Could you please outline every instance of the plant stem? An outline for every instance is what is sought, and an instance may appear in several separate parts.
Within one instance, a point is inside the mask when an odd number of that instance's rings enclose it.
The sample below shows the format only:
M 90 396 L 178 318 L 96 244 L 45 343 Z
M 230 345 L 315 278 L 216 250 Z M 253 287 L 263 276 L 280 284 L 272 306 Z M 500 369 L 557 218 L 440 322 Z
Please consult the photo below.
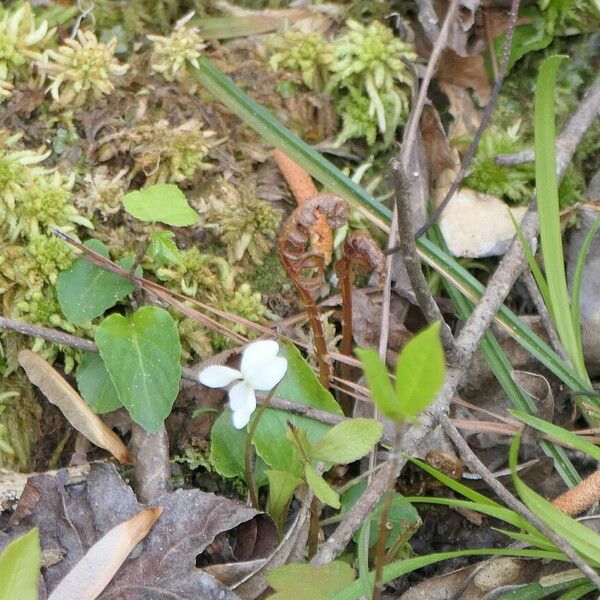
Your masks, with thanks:
M 249 494 L 252 506 L 257 510 L 259 509 L 258 497 L 254 479 L 254 455 L 252 447 L 252 440 L 257 428 L 259 422 L 262 416 L 268 407 L 277 387 L 276 385 L 269 393 L 259 408 L 254 419 L 250 425 L 246 441 L 245 454 L 245 460 L 246 480 Z
M 392 464 L 388 481 L 387 488 L 383 497 L 382 507 L 378 530 L 378 537 L 375 552 L 375 574 L 372 597 L 372 600 L 380 600 L 383 587 L 382 579 L 383 569 L 385 565 L 386 554 L 385 550 L 390 531 L 388 525 L 388 517 L 395 491 L 396 476 L 400 446 L 400 422 L 395 422 L 394 451 L 394 455 L 390 462 Z

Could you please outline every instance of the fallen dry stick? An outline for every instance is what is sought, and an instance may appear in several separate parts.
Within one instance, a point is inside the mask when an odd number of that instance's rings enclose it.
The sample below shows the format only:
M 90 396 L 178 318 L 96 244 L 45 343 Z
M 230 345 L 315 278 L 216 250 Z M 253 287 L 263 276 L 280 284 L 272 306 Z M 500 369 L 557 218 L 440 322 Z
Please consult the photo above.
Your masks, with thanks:
M 289 186 L 299 206 L 303 204 L 309 199 L 315 196 L 319 193 L 309 173 L 287 156 L 281 150 L 277 149 L 273 151 L 273 156 L 282 174 Z M 333 249 L 333 236 L 332 231 L 327 222 L 325 215 L 319 213 L 317 220 L 311 231 L 310 235 L 312 246 L 314 250 L 321 253 L 325 258 L 325 264 L 328 264 L 331 260 Z

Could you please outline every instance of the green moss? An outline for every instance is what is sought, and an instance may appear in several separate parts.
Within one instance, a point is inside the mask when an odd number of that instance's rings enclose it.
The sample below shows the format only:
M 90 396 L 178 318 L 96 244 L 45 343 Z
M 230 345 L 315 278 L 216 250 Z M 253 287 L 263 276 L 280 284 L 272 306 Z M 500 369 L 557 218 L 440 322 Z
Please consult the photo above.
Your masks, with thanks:
M 534 165 L 529 163 L 507 167 L 498 165 L 494 157 L 498 154 L 512 153 L 523 149 L 518 130 L 520 123 L 508 130 L 503 130 L 493 126 L 484 132 L 473 161 L 470 174 L 464 181 L 465 186 L 480 192 L 487 193 L 499 197 L 516 204 L 528 202 L 531 197 L 535 183 L 535 172 Z

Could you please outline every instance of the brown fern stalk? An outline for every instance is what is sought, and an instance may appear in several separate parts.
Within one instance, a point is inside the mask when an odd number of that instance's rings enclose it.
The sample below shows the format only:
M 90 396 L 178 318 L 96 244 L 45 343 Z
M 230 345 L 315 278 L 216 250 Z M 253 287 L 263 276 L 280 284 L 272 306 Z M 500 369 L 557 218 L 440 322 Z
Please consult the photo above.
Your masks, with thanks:
M 332 194 L 322 194 L 311 198 L 292 212 L 286 221 L 278 237 L 277 250 L 283 266 L 296 288 L 305 307 L 314 338 L 315 352 L 318 364 L 320 381 L 327 388 L 331 379 L 331 368 L 327 357 L 328 351 L 321 319 L 315 299 L 321 288 L 324 278 L 325 257 L 321 252 L 309 251 L 311 232 L 321 213 L 326 219 L 328 227 L 333 228 L 339 227 L 346 222 L 348 215 L 348 206 L 342 198 Z

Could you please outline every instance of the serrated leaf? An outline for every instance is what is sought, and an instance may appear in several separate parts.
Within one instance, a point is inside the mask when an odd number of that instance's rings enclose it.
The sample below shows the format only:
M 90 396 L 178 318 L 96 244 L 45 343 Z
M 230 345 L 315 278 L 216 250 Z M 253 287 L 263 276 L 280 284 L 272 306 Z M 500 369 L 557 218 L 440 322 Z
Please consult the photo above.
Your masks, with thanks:
M 79 391 L 86 402 L 97 414 L 103 414 L 117 410 L 123 406 L 119 399 L 117 391 L 109 375 L 103 360 L 99 354 L 94 352 L 86 352 L 78 366 L 76 372 L 76 378 Z
M 41 556 L 39 540 L 39 530 L 35 528 L 11 542 L 4 550 L 0 556 L 0 600 L 38 600 L 38 580 L 40 569 Z
M 99 267 L 79 257 L 74 262 L 71 268 L 59 274 L 56 286 L 58 299 L 61 309 L 68 321 L 74 324 L 81 324 L 101 315 L 108 309 L 134 291 L 134 287 L 128 279 Z M 108 259 L 110 253 L 104 244 L 98 240 L 88 240 L 84 244 Z M 128 269 L 132 267 L 134 258 L 118 261 L 123 268 Z
M 198 213 L 190 207 L 186 198 L 182 191 L 175 184 L 156 184 L 140 190 L 127 193 L 123 198 L 123 204 L 126 211 L 136 218 L 146 222 L 159 222 L 174 226 L 187 226 L 195 224 L 199 219 Z
M 307 483 L 317 498 L 323 503 L 336 509 L 340 508 L 340 503 L 339 496 L 316 470 L 311 464 L 304 464 L 304 472 Z
M 178 332 L 175 323 L 166 310 L 157 307 L 145 306 L 127 317 L 117 314 L 108 317 L 97 327 L 95 339 L 108 372 L 114 384 L 121 402 L 127 409 L 134 420 L 150 433 L 156 432 L 171 410 L 174 401 L 178 394 L 181 375 L 180 357 L 181 349 Z
M 444 382 L 445 372 L 444 354 L 439 335 L 440 323 L 433 323 L 410 340 L 402 350 L 399 357 L 396 369 L 396 393 L 400 403 L 400 408 L 403 418 L 408 419 L 413 417 L 426 408 L 435 398 Z
M 326 434 L 310 447 L 309 454 L 311 458 L 335 464 L 348 464 L 366 455 L 380 439 L 383 433 L 383 425 L 379 422 L 372 419 L 356 418 L 339 424 L 330 429 Z
M 373 401 L 383 415 L 392 420 L 399 420 L 403 415 L 397 395 L 390 378 L 386 365 L 376 351 L 370 348 L 356 348 L 355 352 L 362 363 L 365 376 Z
M 334 561 L 324 565 L 296 564 L 289 564 L 278 567 L 267 575 L 267 580 L 270 586 L 278 592 L 268 597 L 268 600 L 288 600 L 292 598 L 296 600 L 327 600 L 333 594 L 343 589 L 355 580 L 355 571 L 348 563 L 340 561 Z

